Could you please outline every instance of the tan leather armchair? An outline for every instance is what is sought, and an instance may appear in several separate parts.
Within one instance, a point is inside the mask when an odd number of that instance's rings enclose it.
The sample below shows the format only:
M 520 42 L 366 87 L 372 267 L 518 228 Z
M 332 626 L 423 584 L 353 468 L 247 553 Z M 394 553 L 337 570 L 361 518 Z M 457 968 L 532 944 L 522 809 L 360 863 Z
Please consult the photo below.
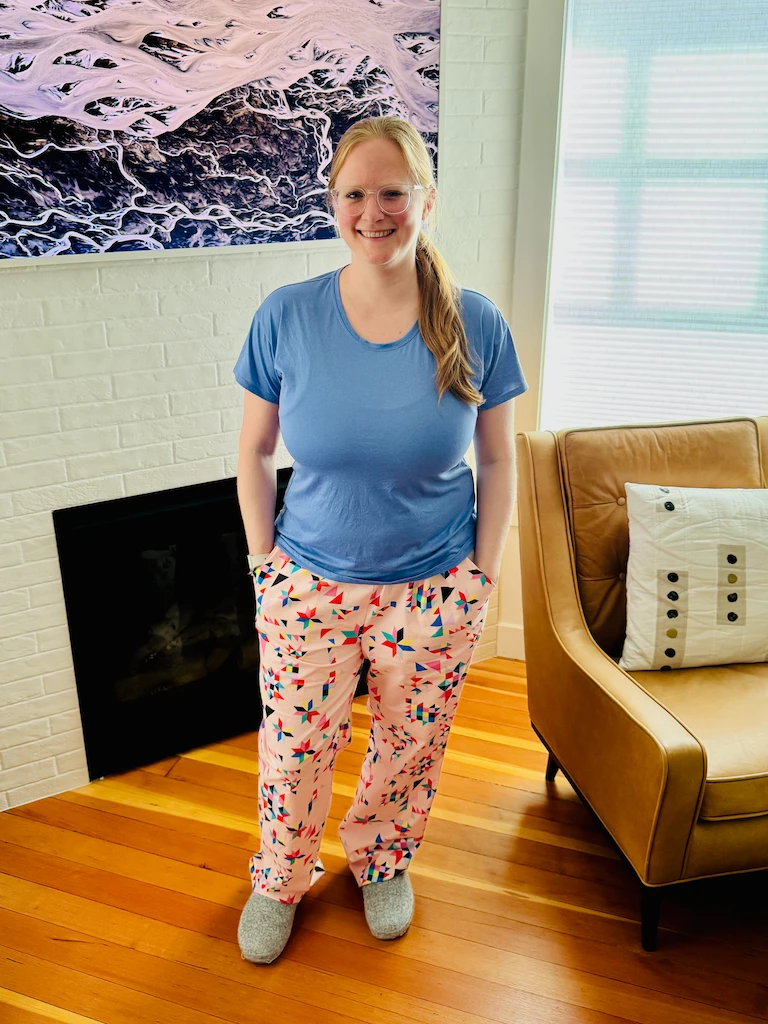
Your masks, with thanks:
M 548 780 L 560 769 L 602 822 L 642 882 L 642 945 L 655 950 L 662 887 L 690 880 L 768 868 L 768 663 L 629 673 L 618 667 L 626 621 L 625 577 L 629 541 L 624 482 L 671 484 L 686 487 L 768 487 L 768 416 L 715 421 L 519 433 L 516 437 L 525 651 L 530 721 L 549 752 Z

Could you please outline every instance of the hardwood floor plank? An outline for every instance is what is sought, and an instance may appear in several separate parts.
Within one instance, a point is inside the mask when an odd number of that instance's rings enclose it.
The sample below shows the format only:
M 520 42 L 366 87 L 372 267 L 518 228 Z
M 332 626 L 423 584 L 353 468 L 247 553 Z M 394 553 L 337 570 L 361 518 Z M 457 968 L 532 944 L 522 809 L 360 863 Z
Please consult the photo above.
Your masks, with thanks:
M 87 1002 L 111 1024 L 219 1024 L 222 1020 L 245 1024 L 256 1019 L 250 1002 L 255 991 L 247 982 L 217 978 L 214 991 L 205 970 L 150 956 L 104 940 L 92 940 L 73 930 L 59 926 L 44 925 L 25 915 L 12 915 L 0 909 L 0 922 L 13 920 L 13 946 L 0 945 L 0 962 L 7 985 L 22 988 L 30 985 L 30 972 L 42 969 L 60 982 L 64 990 L 53 993 L 56 1002 L 68 1009 Z M 290 996 L 260 990 L 258 1011 L 268 1019 L 290 1020 L 300 1024 L 353 1024 L 356 1018 L 338 1010 L 319 1009 Z M 50 981 L 40 984 L 48 990 Z
M 463 712 L 466 708 L 471 714 L 474 709 L 482 709 L 483 714 L 491 714 L 494 709 L 504 712 L 507 716 L 512 717 L 510 713 L 515 712 L 524 718 L 515 717 L 514 722 L 522 722 L 523 727 L 532 733 L 528 711 L 527 696 L 524 690 L 516 691 L 487 686 L 482 686 L 467 679 L 460 700 Z M 494 715 L 492 721 L 499 720 Z
M 37 999 L 31 998 L 9 990 L 0 988 L 0 1021 L 4 1024 L 100 1024 L 102 1023 L 93 1018 L 52 1006 Z
M 469 700 L 492 704 L 498 700 L 503 707 L 527 710 L 527 691 L 524 680 L 502 680 L 497 677 L 483 677 L 475 674 L 470 670 L 464 688 Z
M 0 1021 L 4 1024 L 124 1024 L 206 1024 L 215 1020 L 403 1024 L 739 1024 L 768 1019 L 768 930 L 765 925 L 768 872 L 711 879 L 670 888 L 663 900 L 659 951 L 646 954 L 639 944 L 639 885 L 630 867 L 561 774 L 550 784 L 543 778 L 546 753 L 528 722 L 524 663 L 490 658 L 469 670 L 423 844 L 408 868 L 417 898 L 415 919 L 406 937 L 386 944 L 373 939 L 365 924 L 361 894 L 351 875 L 336 831 L 356 791 L 371 722 L 364 696 L 353 701 L 351 743 L 337 757 L 332 797 L 320 851 L 326 873 L 300 903 L 292 937 L 281 959 L 265 968 L 241 960 L 235 937 L 240 912 L 250 892 L 248 857 L 258 846 L 258 733 L 252 732 L 0 813 Z
M 254 817 L 243 818 L 243 828 L 237 828 L 231 819 L 213 810 L 206 812 L 205 807 L 195 803 L 191 800 L 187 801 L 195 812 L 195 817 L 187 817 L 184 811 L 184 802 L 170 799 L 165 803 L 158 799 L 152 800 L 152 806 L 147 806 L 146 794 L 142 790 L 123 786 L 119 791 L 115 788 L 108 794 L 102 791 L 97 795 L 73 791 L 61 794 L 56 798 L 64 802 L 105 811 L 115 815 L 153 824 L 160 824 L 164 827 L 200 838 L 240 845 L 245 843 L 258 832 Z
M 498 669 L 494 667 L 494 659 L 488 659 L 480 663 L 472 664 L 470 668 L 470 676 L 473 683 L 480 686 L 484 685 L 507 690 L 511 692 L 525 692 L 526 684 L 526 676 L 523 662 L 510 662 L 503 659 L 507 665 L 522 666 L 520 667 Z
M 0 926 L 14 934 L 14 948 L 27 953 L 34 948 L 50 963 L 84 974 L 84 985 L 91 977 L 157 999 L 159 991 L 173 993 L 180 1007 L 208 1012 L 214 1008 L 224 1020 L 239 1022 L 253 1018 L 242 1005 L 257 999 L 261 1019 L 324 1022 L 370 1021 L 376 1024 L 413 1022 L 415 1008 L 427 1002 L 431 1020 L 451 1020 L 456 1010 L 463 1021 L 469 1013 L 477 1020 L 495 1019 L 500 1007 L 510 1008 L 514 1014 L 503 1019 L 540 1023 L 566 1018 L 572 1007 L 556 998 L 542 998 L 534 991 L 514 992 L 500 982 L 485 983 L 482 991 L 470 992 L 455 964 L 441 962 L 441 957 L 398 958 L 395 992 L 407 1006 L 407 1016 L 395 1014 L 387 1003 L 371 1006 L 310 986 L 289 988 L 296 998 L 285 997 L 285 976 L 291 963 L 319 972 L 335 961 L 334 950 L 345 957 L 348 969 L 339 973 L 352 983 L 362 985 L 373 970 L 381 973 L 394 953 L 391 945 L 372 939 L 359 914 L 346 918 L 359 934 L 359 940 L 339 940 L 331 933 L 305 930 L 306 943 L 297 943 L 293 956 L 282 959 L 266 969 L 247 964 L 206 936 L 175 935 L 166 928 L 162 948 L 156 946 L 156 935 L 152 932 L 153 953 L 144 952 L 146 930 L 122 917 L 119 935 L 126 929 L 129 946 L 16 913 L 0 910 Z M 602 1012 L 582 1018 L 605 1024 L 622 1019 Z M 173 951 L 182 944 L 186 961 L 182 965 L 172 959 Z M 307 959 L 317 963 L 305 964 L 301 946 L 312 947 Z M 79 920 L 93 918 L 81 904 Z M 216 978 L 215 995 L 210 984 L 211 975 Z M 312 914 L 309 900 L 302 911 Z
M 547 752 L 540 747 L 534 749 L 522 748 L 499 734 L 488 733 L 484 734 L 460 725 L 454 732 L 452 728 L 448 748 L 449 755 L 465 754 L 484 758 L 500 764 L 506 763 L 518 770 L 528 770 L 531 778 L 540 778 L 545 772 L 547 761 Z
M 358 1020 L 382 1024 L 388 1019 L 395 1024 L 409 1024 L 409 1018 L 378 1010 L 369 1011 L 363 1002 L 333 999 L 318 999 L 316 990 L 285 985 L 262 987 L 257 983 L 273 972 L 243 961 L 235 943 L 222 943 L 207 936 L 192 936 L 167 928 L 164 950 L 150 953 L 138 947 L 148 945 L 139 938 L 145 929 L 140 918 L 132 925 L 124 914 L 123 921 L 134 940 L 130 944 L 41 920 L 33 916 L 0 909 L 0 926 L 18 951 L 39 957 L 49 963 L 83 976 L 79 986 L 82 991 L 92 980 L 117 985 L 136 996 L 159 1003 L 172 996 L 174 1006 L 209 1020 L 216 1018 L 239 1023 L 254 1020 L 254 1000 L 261 1019 L 294 1021 L 298 1024 L 352 1024 Z M 97 904 L 88 907 L 80 900 L 80 913 L 87 922 L 100 910 Z M 183 963 L 173 954 L 182 948 L 185 954 Z M 210 984 L 211 976 L 216 978 L 215 987 Z M 208 955 L 197 952 L 202 946 Z
M 210 977 L 235 979 L 270 993 L 284 993 L 289 972 L 291 991 L 301 991 L 308 1004 L 325 1009 L 341 1009 L 356 1020 L 380 1024 L 401 1021 L 441 1024 L 479 1024 L 490 1020 L 480 1012 L 458 1008 L 432 998 L 433 986 L 424 978 L 416 990 L 405 993 L 392 992 L 382 1001 L 380 989 L 365 979 L 371 949 L 381 951 L 380 957 L 390 956 L 390 944 L 376 942 L 368 933 L 359 907 L 354 911 L 346 910 L 344 915 L 367 949 L 351 956 L 361 967 L 346 977 L 332 976 L 321 956 L 318 966 L 282 958 L 266 969 L 242 963 L 233 940 L 236 921 L 232 920 L 230 942 L 200 932 L 192 934 L 176 927 L 155 925 L 149 930 L 140 915 L 105 909 L 92 901 L 61 895 L 52 901 L 39 898 L 41 887 L 17 884 L 15 889 L 6 885 L 1 889 L 4 903 L 17 913 L 24 909 L 37 919 L 55 925 L 57 920 L 69 919 L 78 921 L 78 942 L 92 936 L 102 942 L 114 942 L 160 959 L 171 959 L 183 947 L 185 966 L 204 969 Z M 572 1019 L 567 1003 L 560 1007 L 534 997 L 527 1000 L 528 1020 Z M 599 1021 L 603 1024 L 618 1020 L 613 1016 L 600 1014 L 579 1019 Z M 437 965 L 425 964 L 424 971 L 430 975 L 440 969 Z M 299 910 L 304 915 L 310 902 L 309 896 Z
M 661 934 L 664 945 L 664 967 L 660 970 L 656 958 L 642 950 L 637 940 L 639 916 L 632 920 L 583 913 L 580 909 L 557 907 L 525 899 L 512 892 L 479 889 L 463 884 L 451 886 L 427 873 L 413 878 L 419 897 L 419 907 L 424 907 L 424 926 L 451 934 L 465 935 L 471 939 L 478 929 L 480 940 L 486 927 L 501 926 L 521 950 L 537 948 L 540 941 L 551 942 L 551 955 L 568 960 L 568 953 L 576 956 L 577 962 L 599 973 L 603 973 L 603 964 L 612 960 L 620 975 L 634 981 L 634 965 L 642 964 L 656 984 L 667 984 L 672 992 L 678 989 L 678 970 L 701 970 L 715 979 L 721 973 L 731 980 L 748 982 L 765 994 L 764 962 L 749 945 L 739 946 L 736 942 L 714 936 L 691 944 L 691 935 L 662 926 Z M 313 889 L 316 899 L 347 905 L 341 879 L 334 878 Z M 694 924 L 692 933 L 699 940 L 702 929 Z M 610 957 L 602 948 L 603 944 L 610 948 Z
M 117 813 L 191 834 L 240 846 L 254 844 L 258 833 L 255 819 L 247 817 L 248 812 L 256 814 L 255 802 L 248 796 L 236 806 L 227 800 L 228 816 L 224 817 L 215 810 L 209 814 L 211 822 L 201 822 L 202 810 L 196 806 L 194 822 L 187 818 L 189 800 L 180 804 L 171 795 L 167 804 L 161 799 L 156 787 L 165 783 L 153 782 L 152 808 L 144 807 L 141 789 L 133 790 L 124 783 L 119 789 L 105 781 L 94 792 L 106 795 L 97 798 L 79 790 L 53 799 L 66 803 L 78 803 L 113 814 Z M 471 802 L 452 800 L 441 795 L 449 787 L 442 782 L 429 821 L 445 820 L 486 829 L 502 834 L 591 853 L 610 859 L 618 857 L 602 831 L 592 821 L 590 829 L 549 822 L 526 814 L 517 814 Z M 353 798 L 358 776 L 337 771 L 334 777 L 334 791 L 340 798 L 335 816 L 340 820 Z M 53 824 L 86 820 L 77 811 L 68 818 L 65 809 L 46 808 L 44 801 L 33 811 L 19 810 L 20 815 L 35 817 Z M 216 808 L 216 791 L 207 798 L 208 806 Z M 117 826 L 113 822 L 102 829 L 104 836 Z M 226 827 L 237 820 L 244 825 L 241 829 Z M 174 814 L 171 822 L 162 814 L 164 810 Z M 175 779 L 169 784 L 178 790 L 179 780 Z M 208 772 L 215 766 L 203 765 Z M 112 802 L 105 797 L 111 793 Z M 227 835 L 220 834 L 223 827 Z
M 483 749 L 481 741 L 469 741 L 472 750 L 464 750 L 459 747 L 469 745 L 460 736 L 450 740 L 446 751 L 442 770 L 444 774 L 455 774 L 474 779 L 499 782 L 532 792 L 540 792 L 543 786 L 550 786 L 559 798 L 578 801 L 578 797 L 561 775 L 548 785 L 543 782 L 543 770 L 540 766 L 535 768 L 516 764 L 510 757 L 500 761 L 476 752 Z M 187 753 L 186 758 L 238 769 L 256 775 L 258 771 L 257 751 L 240 748 L 236 754 L 221 744 L 214 744 L 208 747 Z M 345 770 L 359 771 L 360 758 L 365 752 L 367 744 L 366 735 L 353 735 L 350 745 L 337 755 L 337 764 Z
M 156 776 L 141 770 L 96 784 L 101 788 L 91 791 L 99 794 L 106 793 L 110 799 L 126 803 L 132 800 L 140 800 L 140 806 L 161 808 L 168 813 L 196 815 L 202 821 L 210 821 L 212 813 L 216 818 L 216 823 L 250 831 L 256 806 L 258 786 L 258 773 L 250 768 L 246 771 L 238 770 L 238 785 L 227 789 L 193 785 L 179 781 L 175 775 Z
M 551 800 L 544 801 L 530 795 L 523 795 L 514 790 L 505 790 L 506 798 L 501 805 L 473 800 L 456 786 L 452 788 L 453 795 L 447 791 L 449 787 L 438 784 L 438 791 L 434 802 L 445 816 L 460 815 L 465 822 L 471 817 L 478 827 L 500 831 L 506 831 L 504 826 L 508 825 L 510 830 L 530 829 L 539 832 L 547 832 L 552 836 L 582 843 L 597 855 L 605 856 L 608 850 L 613 851 L 613 847 L 597 821 L 589 813 L 577 822 L 565 816 L 551 817 L 538 813 L 546 808 L 550 813 L 552 805 L 559 802 Z M 354 776 L 346 775 L 349 785 L 357 781 Z M 470 792 L 476 792 L 477 787 L 474 783 Z M 517 801 L 511 800 L 511 796 L 520 797 Z M 564 807 L 571 808 L 569 801 Z
M 512 860 L 516 863 L 568 876 L 612 885 L 630 890 L 634 898 L 636 883 L 617 854 L 610 850 L 601 851 L 599 856 L 583 844 L 570 843 L 563 836 L 559 840 L 548 833 L 522 829 L 504 831 L 486 830 L 470 818 L 466 821 L 448 820 L 441 817 L 430 818 L 428 842 L 434 844 L 504 861 Z
M 66 850 L 65 857 L 122 875 L 179 891 L 194 891 L 206 899 L 232 906 L 238 906 L 237 889 L 245 873 L 250 847 L 225 848 L 225 858 L 211 845 L 205 862 L 197 864 L 175 834 L 148 830 L 141 832 L 144 842 L 154 836 L 156 844 L 147 852 L 104 839 L 96 838 L 14 814 L 8 816 L 4 834 L 7 842 L 43 852 L 48 849 Z M 548 869 L 543 858 L 534 866 L 489 855 L 488 851 L 472 852 L 426 840 L 410 870 L 429 874 L 450 884 L 466 879 L 473 885 L 497 891 L 512 891 L 524 898 L 555 906 L 579 908 L 582 912 L 634 920 L 636 913 L 637 896 L 628 871 L 625 878 L 606 885 L 606 880 L 584 879 Z M 328 872 L 345 873 L 344 853 L 335 835 L 339 819 L 329 819 L 321 847 L 321 856 Z
M 478 671 L 484 671 L 501 675 L 506 678 L 521 678 L 524 683 L 526 676 L 526 664 L 524 660 L 514 659 L 498 656 L 497 657 L 487 658 L 481 661 L 474 662 L 471 667 L 473 672 Z
M 446 936 L 413 927 L 392 952 L 403 960 L 450 965 L 451 971 L 466 975 L 482 986 L 483 1014 L 492 1015 L 498 1012 L 507 985 L 521 992 L 554 1000 L 562 999 L 566 990 L 572 1004 L 587 1010 L 614 1014 L 642 1024 L 653 1024 L 674 1020 L 675 1024 L 746 1024 L 757 1019 L 752 1013 L 743 1013 L 704 1002 L 652 990 L 625 981 L 602 977 L 571 965 L 568 973 L 569 985 L 561 967 L 530 956 L 497 949 L 485 943 L 474 943 L 454 935 Z M 321 912 L 322 903 L 316 901 L 307 908 L 313 913 L 302 931 L 303 942 L 292 949 L 291 958 L 302 958 L 302 949 L 312 945 L 307 931 L 319 926 L 322 934 L 320 943 L 327 954 L 333 947 L 328 938 L 329 933 L 337 934 L 339 942 L 347 943 L 348 928 L 333 916 Z M 336 960 L 345 964 L 355 959 L 344 955 L 340 946 Z M 363 936 L 355 939 L 376 946 L 376 939 Z M 473 993 L 467 983 L 456 987 L 472 997 Z M 442 978 L 441 983 L 444 987 L 456 978 Z M 494 996 L 501 1002 L 489 1002 Z M 763 999 L 758 992 L 755 1001 Z M 473 994 L 478 998 L 479 987 Z
M 55 850 L 62 854 L 63 860 L 91 865 L 120 876 L 142 880 L 176 891 L 185 890 L 194 891 L 203 897 L 230 906 L 238 906 L 240 901 L 237 892 L 240 884 L 236 878 L 213 872 L 201 867 L 196 867 L 158 855 L 128 848 L 117 843 L 96 839 L 39 822 L 8 814 L 4 816 L 2 832 L 6 848 L 11 845 L 42 853 Z
M 235 845 L 209 838 L 202 839 L 187 833 L 181 833 L 161 822 L 151 823 L 114 814 L 106 810 L 71 804 L 54 798 L 18 809 L 12 813 L 26 819 L 57 827 L 89 838 L 105 840 L 109 843 L 119 843 L 121 847 L 156 855 L 186 864 L 198 866 L 234 876 L 242 875 L 243 850 L 248 846 L 258 845 L 258 828 L 254 832 L 253 841 Z
M 56 1007 L 85 1015 L 106 1024 L 211 1024 L 220 1024 L 222 1017 L 205 1014 L 189 1008 L 175 1005 L 172 1001 L 153 999 L 118 985 L 63 968 L 42 958 L 0 944 L 0 973 L 7 988 L 23 995 L 34 994 Z
M 470 885 L 478 889 L 499 893 L 507 892 L 544 905 L 608 918 L 637 922 L 639 895 L 634 889 L 606 885 L 459 849 L 453 849 L 426 839 L 410 869 L 413 874 L 426 874 L 448 885 Z M 72 833 L 72 842 L 66 843 L 64 830 L 19 818 L 23 831 L 4 829 L 6 838 L 28 850 L 64 849 L 66 857 L 128 877 L 180 891 L 195 891 L 205 899 L 231 906 L 238 906 L 237 889 L 245 873 L 250 846 L 241 848 L 242 868 L 237 872 L 237 856 L 230 858 L 231 877 L 152 853 L 132 852 L 130 848 Z M 321 857 L 328 873 L 345 875 L 347 871 L 344 852 L 336 836 L 338 819 L 329 819 L 321 846 Z M 664 914 L 669 927 L 695 934 L 707 917 L 671 899 Z M 747 941 L 763 949 L 767 938 L 758 914 L 754 929 L 739 926 Z M 734 941 L 725 923 L 719 925 L 723 941 Z M 0 846 L 0 866 L 8 859 Z M 627 868 L 627 881 L 633 877 Z M 216 862 L 213 850 L 209 859 Z
M 52 798 L 28 809 L 20 808 L 10 813 L 3 833 L 6 841 L 30 849 L 67 849 L 67 860 L 73 857 L 117 873 L 136 872 L 135 877 L 177 889 L 182 884 L 211 886 L 229 876 L 234 880 L 243 876 L 251 844 L 240 848 L 212 842 L 196 844 L 190 837 L 155 825 L 123 818 L 118 829 L 107 813 L 75 806 L 71 812 L 72 829 L 60 823 L 68 810 Z M 554 898 L 552 886 L 557 885 L 560 899 L 574 900 L 580 904 L 591 897 L 599 897 L 594 909 L 613 914 L 625 915 L 636 897 L 631 878 L 620 870 L 610 877 L 604 864 L 602 871 L 592 871 L 590 863 L 581 863 L 580 871 L 590 877 L 580 878 L 573 851 L 544 849 L 537 857 L 525 857 L 516 862 L 506 860 L 504 841 L 500 846 L 492 832 L 484 841 L 477 835 L 473 851 L 439 829 L 436 821 L 431 823 L 435 837 L 424 842 L 418 854 L 422 864 L 434 863 L 451 872 L 462 873 L 471 861 L 476 878 L 497 886 L 527 887 L 539 897 Z M 329 815 L 320 853 L 325 862 L 332 854 L 342 859 L 341 845 L 334 839 L 342 815 Z M 435 841 L 443 836 L 456 845 L 445 845 Z
M 93 791 L 101 795 L 93 796 L 81 791 L 64 794 L 54 799 L 141 820 L 203 838 L 241 846 L 255 844 L 257 833 L 256 819 L 246 817 L 249 811 L 256 815 L 255 805 L 249 796 L 241 803 L 239 815 L 235 818 L 233 805 L 228 801 L 229 816 L 220 815 L 216 807 L 216 790 L 207 799 L 207 805 L 215 809 L 208 813 L 211 821 L 202 821 L 203 810 L 198 806 L 194 808 L 195 820 L 187 817 L 189 801 L 181 803 L 169 795 L 167 803 L 154 791 L 150 807 L 144 806 L 143 790 L 122 785 L 119 789 L 106 781 Z M 592 821 L 589 828 L 549 821 L 534 814 L 512 812 L 474 802 L 457 800 L 441 795 L 451 787 L 442 780 L 429 821 L 443 820 L 472 825 L 510 836 L 514 835 L 547 844 L 581 850 L 612 859 L 618 857 L 603 833 Z M 336 816 L 340 819 L 353 799 L 358 776 L 336 770 L 334 778 L 334 791 L 341 799 Z M 39 817 L 45 813 L 50 823 L 83 820 L 60 809 L 57 819 L 50 816 L 54 813 L 39 806 L 35 811 L 21 812 L 23 816 Z M 208 765 L 201 765 L 204 771 L 233 772 Z M 237 820 L 244 826 L 239 829 L 227 827 Z M 171 785 L 178 788 L 180 780 L 174 779 Z M 543 805 L 551 810 L 554 800 Z M 105 832 L 117 826 L 112 823 Z
M 138 914 L 146 920 L 168 923 L 184 929 L 200 930 L 230 941 L 234 939 L 240 912 L 250 893 L 250 884 L 244 877 L 237 889 L 237 898 L 230 907 L 202 897 L 194 892 L 176 891 L 144 881 L 116 874 L 107 870 L 67 861 L 55 856 L 28 851 L 23 859 L 4 857 L 0 862 L 0 878 L 13 878 L 48 886 L 51 894 L 62 893 L 97 901 L 103 909 L 114 908 Z M 4 847 L 0 845 L 0 858 Z
M 443 773 L 439 785 L 439 794 L 464 799 L 475 805 L 490 809 L 509 809 L 554 822 L 577 825 L 599 831 L 596 818 L 575 796 L 569 786 L 560 784 L 551 786 L 542 778 L 538 787 L 520 790 L 498 783 L 488 783 Z M 253 790 L 253 777 L 247 774 L 209 762 L 196 761 L 182 757 L 168 778 L 194 786 L 250 795 Z M 359 776 L 359 763 L 355 763 L 353 771 L 344 771 L 337 761 L 334 777 L 351 786 L 355 785 Z M 568 790 L 568 799 L 560 798 Z
M 480 883 L 475 879 L 444 877 L 445 873 L 420 871 L 417 858 L 411 868 L 414 887 L 419 895 L 417 910 L 428 898 L 435 927 L 450 934 L 465 934 L 464 926 L 456 930 L 456 915 L 465 914 L 511 928 L 526 948 L 525 931 L 551 934 L 555 945 L 579 952 L 581 941 L 607 943 L 616 957 L 645 960 L 649 969 L 675 984 L 677 966 L 700 968 L 758 984 L 765 981 L 764 958 L 758 959 L 750 946 L 740 947 L 732 935 L 722 934 L 705 942 L 691 943 L 690 938 L 701 934 L 703 914 L 691 923 L 690 934 L 674 933 L 662 925 L 665 971 L 659 972 L 657 958 L 639 949 L 637 916 L 626 918 L 585 912 L 583 908 L 561 905 L 545 899 L 538 901 L 523 894 Z M 176 892 L 81 864 L 64 861 L 53 855 L 26 851 L 24 858 L 8 857 L 0 843 L 0 864 L 9 877 L 26 879 L 46 886 L 51 890 L 98 899 L 105 905 L 133 912 L 140 908 L 144 917 L 232 940 L 238 914 L 236 909 L 217 905 L 214 913 L 212 901 L 186 891 Z M 316 898 L 361 910 L 360 895 L 341 855 L 332 859 L 323 855 L 328 874 L 318 882 L 305 899 Z M 240 890 L 241 905 L 245 903 L 250 887 L 244 878 Z M 592 962 L 601 965 L 605 955 L 601 951 Z M 585 953 L 580 962 L 589 963 L 589 954 Z
M 546 998 L 522 988 L 486 982 L 479 983 L 455 969 L 445 968 L 431 979 L 438 998 L 453 1010 L 459 1009 L 466 1013 L 481 1000 L 483 1011 L 490 1019 L 508 1024 L 625 1024 L 627 1019 L 569 1002 L 567 998 Z M 355 951 L 352 943 L 315 933 L 307 926 L 301 931 L 288 956 L 292 962 L 314 963 L 330 956 L 338 965 L 338 973 L 348 976 L 355 974 Z M 409 963 L 405 957 L 395 967 L 377 951 L 370 951 L 365 958 L 366 973 L 380 986 L 394 987 L 405 996 L 411 996 L 424 981 L 421 963 Z

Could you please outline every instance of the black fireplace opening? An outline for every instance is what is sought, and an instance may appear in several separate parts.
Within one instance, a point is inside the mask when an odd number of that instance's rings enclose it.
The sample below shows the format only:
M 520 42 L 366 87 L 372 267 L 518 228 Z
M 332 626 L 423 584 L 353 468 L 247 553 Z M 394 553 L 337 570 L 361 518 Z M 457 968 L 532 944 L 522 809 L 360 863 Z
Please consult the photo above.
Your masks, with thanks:
M 53 515 L 90 779 L 118 773 L 257 729 L 262 717 L 258 678 L 259 652 L 253 580 L 247 570 L 247 547 L 238 504 L 235 478 L 53 511 Z M 280 511 L 291 468 L 278 470 L 275 514 Z

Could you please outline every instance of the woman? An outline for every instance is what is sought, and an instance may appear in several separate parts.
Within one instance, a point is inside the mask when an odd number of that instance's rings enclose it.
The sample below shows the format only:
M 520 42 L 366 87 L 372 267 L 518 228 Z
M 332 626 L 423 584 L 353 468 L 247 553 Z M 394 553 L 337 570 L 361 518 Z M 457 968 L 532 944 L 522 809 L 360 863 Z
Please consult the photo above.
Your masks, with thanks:
M 259 817 L 262 849 L 250 859 L 252 893 L 241 916 L 238 937 L 244 959 L 269 964 L 284 950 L 299 900 L 324 870 L 317 856 L 328 811 L 335 754 L 349 743 L 351 704 L 364 657 L 370 659 L 368 707 L 373 715 L 368 747 L 353 805 L 339 827 L 340 839 L 363 898 L 367 924 L 377 938 L 394 938 L 408 930 L 415 902 L 406 869 L 423 837 L 458 699 L 498 573 L 513 503 L 512 399 L 527 389 L 507 326 L 494 303 L 475 291 L 455 289 L 426 229 L 437 196 L 428 151 L 415 128 L 391 115 L 357 122 L 341 138 L 330 167 L 329 190 L 338 230 L 352 253 L 344 269 L 274 290 L 259 307 L 234 373 L 245 390 L 237 489 L 256 591 L 264 715 L 259 732 Z M 283 508 L 274 522 L 275 480 L 273 458 L 278 430 L 295 461 Z M 472 471 L 463 457 L 474 438 L 478 470 L 477 514 Z

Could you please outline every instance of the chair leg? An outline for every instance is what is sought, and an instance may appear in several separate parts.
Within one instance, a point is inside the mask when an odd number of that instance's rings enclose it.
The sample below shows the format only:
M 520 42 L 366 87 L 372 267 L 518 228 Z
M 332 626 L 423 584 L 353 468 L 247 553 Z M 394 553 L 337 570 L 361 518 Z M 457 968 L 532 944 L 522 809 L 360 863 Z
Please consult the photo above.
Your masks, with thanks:
M 662 895 L 662 890 L 658 887 L 649 887 L 641 883 L 641 936 L 643 949 L 647 951 L 654 951 L 657 947 L 657 933 Z
M 549 751 L 545 777 L 547 781 L 553 781 L 559 769 L 559 766 L 552 753 Z

